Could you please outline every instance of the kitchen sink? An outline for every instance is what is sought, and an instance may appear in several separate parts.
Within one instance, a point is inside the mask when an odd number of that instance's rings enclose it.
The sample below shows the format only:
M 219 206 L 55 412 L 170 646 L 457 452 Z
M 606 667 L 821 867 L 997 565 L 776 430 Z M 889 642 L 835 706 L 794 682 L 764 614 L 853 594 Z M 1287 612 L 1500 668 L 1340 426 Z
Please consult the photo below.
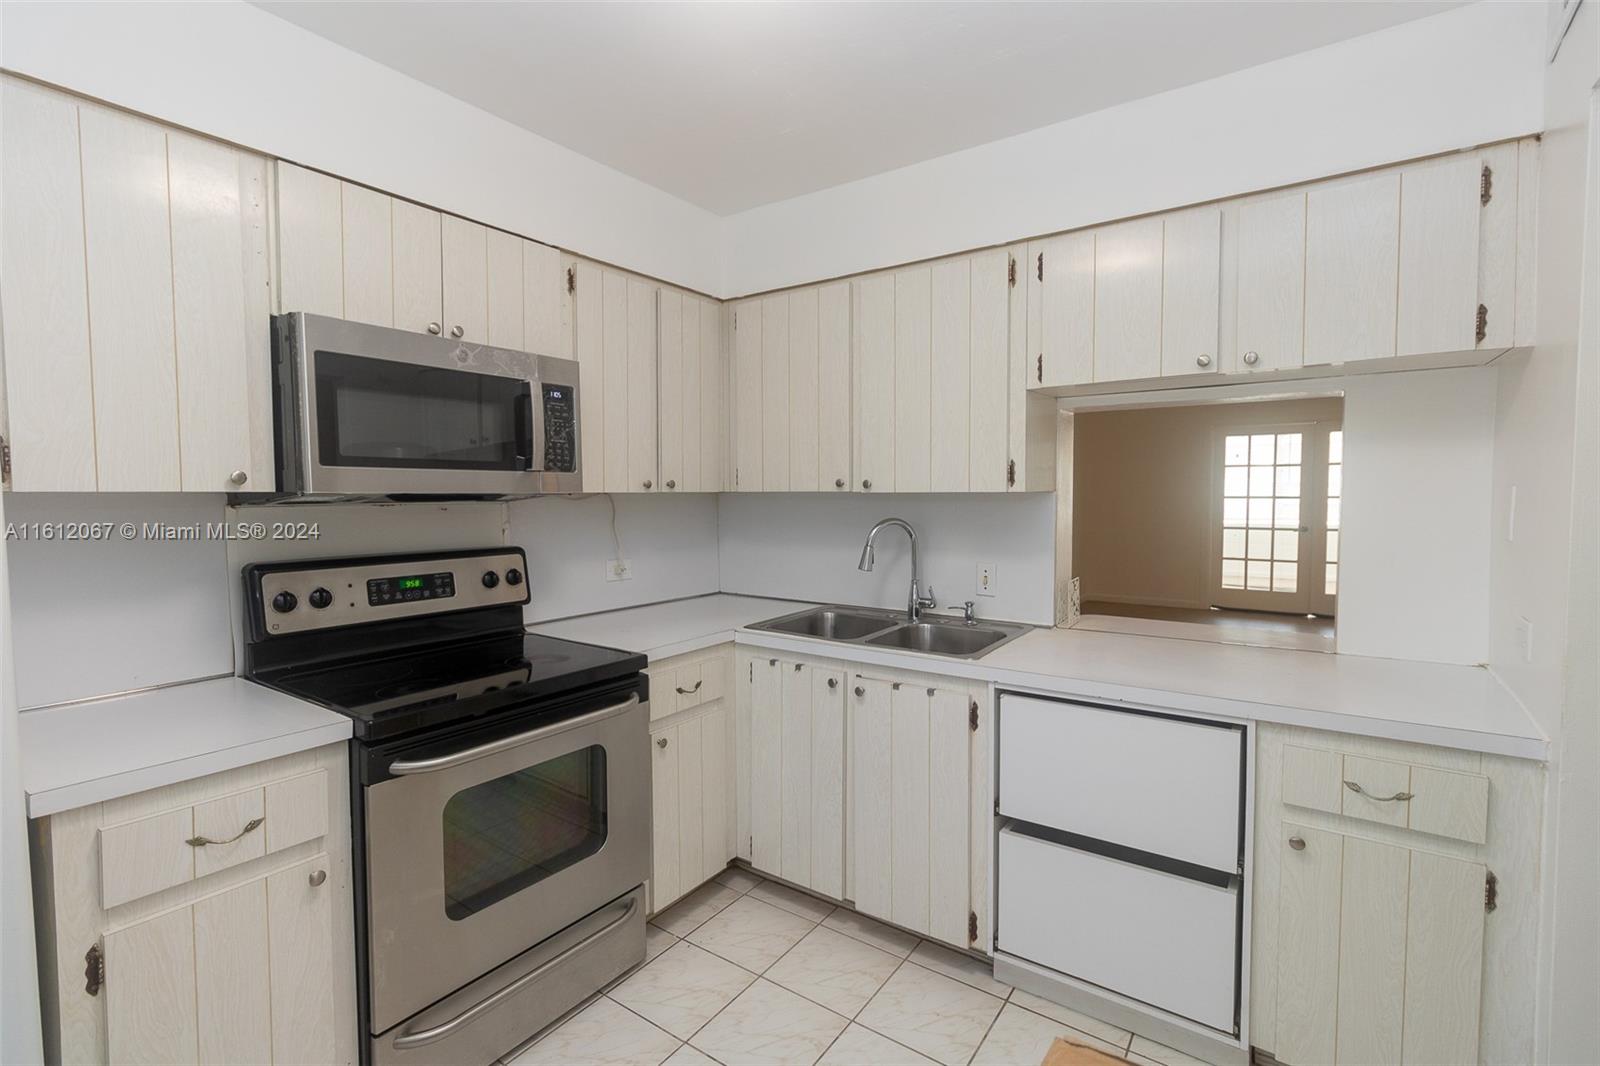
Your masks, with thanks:
M 958 618 L 925 615 L 917 623 L 906 622 L 904 612 L 833 606 L 824 606 L 753 624 L 751 629 L 883 649 L 960 658 L 975 659 L 1027 632 L 1031 626 L 985 621 L 970 626 Z
M 896 623 L 894 616 L 881 613 L 858 612 L 835 608 L 820 608 L 762 623 L 754 627 L 771 631 L 844 642 L 852 641 L 891 629 Z
M 894 629 L 870 638 L 865 643 L 875 646 L 957 657 L 974 657 L 1007 639 L 1011 634 L 994 628 L 921 622 L 901 625 Z

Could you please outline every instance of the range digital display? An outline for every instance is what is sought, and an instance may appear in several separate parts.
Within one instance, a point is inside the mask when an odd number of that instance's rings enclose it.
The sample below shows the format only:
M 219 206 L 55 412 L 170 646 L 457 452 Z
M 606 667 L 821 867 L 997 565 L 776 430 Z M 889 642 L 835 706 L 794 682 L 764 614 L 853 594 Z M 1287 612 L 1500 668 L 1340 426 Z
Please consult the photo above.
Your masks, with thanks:
M 420 575 L 407 575 L 370 579 L 366 582 L 369 605 L 373 606 L 449 597 L 453 597 L 455 593 L 453 572 L 448 572 Z

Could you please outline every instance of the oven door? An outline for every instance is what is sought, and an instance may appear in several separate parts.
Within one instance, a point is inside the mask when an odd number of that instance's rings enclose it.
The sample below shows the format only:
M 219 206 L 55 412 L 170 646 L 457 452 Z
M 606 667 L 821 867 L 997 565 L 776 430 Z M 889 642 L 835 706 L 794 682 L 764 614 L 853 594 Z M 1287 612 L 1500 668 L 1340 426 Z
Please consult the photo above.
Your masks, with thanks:
M 488 734 L 477 728 L 465 739 L 411 746 L 377 767 L 380 780 L 364 788 L 368 941 L 372 1033 L 380 1033 L 636 887 L 649 876 L 651 765 L 648 752 L 648 706 L 636 693 L 549 723 L 548 716 L 521 716 Z

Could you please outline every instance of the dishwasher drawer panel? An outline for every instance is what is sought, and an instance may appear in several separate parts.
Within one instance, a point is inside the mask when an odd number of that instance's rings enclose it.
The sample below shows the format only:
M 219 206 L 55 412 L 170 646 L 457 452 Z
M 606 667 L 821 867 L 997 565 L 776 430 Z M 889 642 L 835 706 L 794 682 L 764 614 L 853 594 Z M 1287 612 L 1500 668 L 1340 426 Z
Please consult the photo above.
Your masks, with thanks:
M 1236 872 L 1241 857 L 1243 729 L 1238 728 L 1005 693 L 1001 698 L 999 792 L 1001 815 L 1226 872 Z
M 1227 1033 L 1236 1032 L 1238 894 L 1236 878 L 1228 889 L 1127 863 L 1021 834 L 1008 827 L 999 833 L 997 950 L 1035 963 Z

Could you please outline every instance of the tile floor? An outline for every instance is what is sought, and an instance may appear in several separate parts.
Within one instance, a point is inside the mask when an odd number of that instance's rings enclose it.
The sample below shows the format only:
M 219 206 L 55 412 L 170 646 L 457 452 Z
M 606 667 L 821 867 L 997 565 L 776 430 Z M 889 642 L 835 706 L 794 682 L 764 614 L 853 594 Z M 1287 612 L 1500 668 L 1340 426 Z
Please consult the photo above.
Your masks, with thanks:
M 508 1066 L 583 1066 L 587 1064 L 847 1066 L 1037 1066 L 1058 1035 L 1146 1066 L 1198 1066 L 1198 1060 L 994 980 L 990 968 L 977 960 L 732 866 L 650 921 L 646 962 L 511 1059 Z

